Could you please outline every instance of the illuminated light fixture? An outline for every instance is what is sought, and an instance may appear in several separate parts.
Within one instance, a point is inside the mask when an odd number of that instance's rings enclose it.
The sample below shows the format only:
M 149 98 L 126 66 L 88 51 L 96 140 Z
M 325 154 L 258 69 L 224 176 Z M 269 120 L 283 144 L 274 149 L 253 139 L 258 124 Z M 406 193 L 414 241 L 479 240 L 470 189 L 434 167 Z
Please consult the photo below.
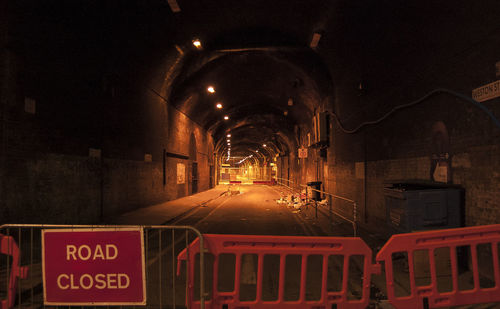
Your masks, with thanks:
M 194 39 L 192 42 L 194 46 L 198 49 L 201 49 L 201 41 L 198 39 Z
M 167 0 L 168 3 L 172 12 L 177 13 L 181 11 L 181 10 L 176 0 Z
M 228 139 L 230 136 L 231 138 L 231 134 L 227 134 Z
M 288 111 L 284 111 L 283 115 L 284 113 L 284 116 L 286 116 L 288 115 Z
M 240 160 L 237 164 L 241 164 L 242 163 L 246 160 L 253 157 L 253 155 L 250 155 Z M 252 168 L 251 164 L 250 167 L 251 168 Z
M 256 150 L 257 153 L 260 151 Z
M 318 46 L 321 36 L 321 34 L 316 32 L 315 34 L 314 32 L 310 45 L 310 47 L 314 49 L 315 48 Z
M 267 147 L 267 145 L 265 144 L 263 144 L 263 147 Z
M 287 103 L 289 107 L 290 106 L 293 106 L 293 102 L 292 98 L 289 98 Z
M 210 93 L 215 93 L 215 90 L 213 86 L 209 86 L 208 88 L 207 86 L 207 91 Z
M 223 107 L 221 103 L 217 103 L 216 106 L 218 109 L 222 109 L 222 107 Z
M 228 120 L 229 118 L 230 117 L 226 115 L 225 117 L 224 115 L 224 120 Z
M 230 139 L 227 139 L 227 142 L 230 142 Z

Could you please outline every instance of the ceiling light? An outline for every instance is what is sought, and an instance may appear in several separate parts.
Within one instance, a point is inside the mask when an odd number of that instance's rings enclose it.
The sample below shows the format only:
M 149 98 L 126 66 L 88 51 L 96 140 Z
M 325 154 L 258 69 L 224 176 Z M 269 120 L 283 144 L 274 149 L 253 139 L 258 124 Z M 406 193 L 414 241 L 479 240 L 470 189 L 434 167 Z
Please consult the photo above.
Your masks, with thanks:
M 256 150 L 257 153 L 260 151 Z
M 228 120 L 229 118 L 230 117 L 226 115 L 225 117 L 224 115 L 224 120 Z
M 265 144 L 263 144 L 263 147 L 267 147 L 267 145 Z
M 216 106 L 218 109 L 222 109 L 222 107 L 223 107 L 221 103 L 217 103 Z
M 321 34 L 316 32 L 315 34 L 314 32 L 310 45 L 311 48 L 315 48 L 317 47 L 321 37 Z
M 215 90 L 213 86 L 209 86 L 207 89 L 208 92 L 211 93 L 215 93 Z
M 201 43 L 199 39 L 194 39 L 192 42 L 194 46 L 198 49 L 201 49 Z
M 228 139 L 230 136 L 231 138 L 231 134 L 227 134 Z

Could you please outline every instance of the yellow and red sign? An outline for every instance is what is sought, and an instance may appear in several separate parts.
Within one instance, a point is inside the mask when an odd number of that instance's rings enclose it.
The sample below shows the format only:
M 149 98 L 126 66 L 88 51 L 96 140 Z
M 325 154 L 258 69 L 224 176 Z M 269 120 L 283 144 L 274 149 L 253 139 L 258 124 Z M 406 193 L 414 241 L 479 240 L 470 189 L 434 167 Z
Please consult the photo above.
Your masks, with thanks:
M 44 301 L 45 305 L 146 305 L 145 267 L 142 229 L 91 229 L 69 230 L 42 230 L 42 250 Z

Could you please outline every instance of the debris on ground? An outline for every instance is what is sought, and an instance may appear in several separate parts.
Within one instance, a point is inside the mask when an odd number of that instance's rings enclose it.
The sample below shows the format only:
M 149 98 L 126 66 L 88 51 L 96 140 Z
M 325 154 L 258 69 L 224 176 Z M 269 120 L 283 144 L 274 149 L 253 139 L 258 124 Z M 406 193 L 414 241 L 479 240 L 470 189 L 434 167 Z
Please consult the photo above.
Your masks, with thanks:
M 307 192 L 304 188 L 301 193 L 300 198 L 304 200 L 308 198 L 307 196 Z
M 326 199 L 324 199 L 322 200 L 318 202 L 317 201 L 317 205 L 322 206 L 328 206 L 328 200 Z
M 283 197 L 279 198 L 281 199 L 276 200 L 277 204 L 286 204 L 288 203 L 286 199 L 283 199 Z
M 228 196 L 238 195 L 240 194 L 240 190 L 239 189 L 235 189 L 231 190 L 232 189 L 228 190 Z
M 302 198 L 302 194 L 287 194 L 286 197 L 283 193 L 280 199 L 276 199 L 276 203 L 280 205 L 284 205 L 288 207 L 296 210 L 300 210 L 303 206 L 307 206 L 306 200 Z

